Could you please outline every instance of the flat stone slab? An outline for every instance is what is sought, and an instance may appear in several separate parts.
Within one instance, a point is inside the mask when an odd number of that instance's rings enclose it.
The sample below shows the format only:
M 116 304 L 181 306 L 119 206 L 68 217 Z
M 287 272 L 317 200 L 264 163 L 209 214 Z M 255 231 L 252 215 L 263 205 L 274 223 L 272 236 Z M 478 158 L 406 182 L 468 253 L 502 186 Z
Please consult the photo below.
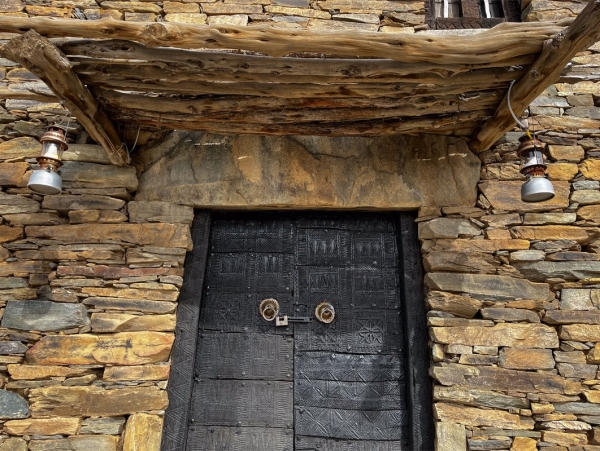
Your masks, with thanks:
M 54 331 L 89 325 L 90 322 L 87 310 L 83 304 L 71 304 L 37 300 L 26 300 L 24 301 L 8 301 L 2 319 L 1 324 L 3 328 L 26 330 L 49 331 Z
M 508 301 L 516 299 L 521 299 L 546 300 L 550 294 L 549 285 L 544 283 L 535 283 L 506 276 L 471 274 L 430 273 L 425 276 L 425 282 L 429 288 L 442 291 L 447 291 L 459 293 L 468 293 L 473 297 L 481 300 Z
M 431 135 L 382 137 L 378 138 L 305 136 L 291 137 L 244 135 L 223 136 L 196 132 L 176 132 L 163 144 L 149 149 L 139 158 L 147 166 L 141 177 L 135 201 L 164 201 L 196 207 L 243 208 L 256 207 L 337 208 L 416 208 L 422 205 L 474 205 L 477 195 L 476 184 L 479 179 L 480 161 L 469 149 L 465 141 L 459 138 Z
M 590 278 L 596 278 L 600 276 L 600 261 L 563 261 L 559 262 L 543 261 L 531 263 L 520 263 L 515 265 L 523 275 L 532 280 L 545 280 L 549 278 L 561 278 L 567 280 L 580 280 Z
M 173 333 L 149 332 L 124 332 L 116 334 L 96 335 L 86 334 L 45 336 L 26 352 L 26 361 L 31 364 L 44 365 L 76 365 L 99 364 L 130 365 L 146 364 L 166 361 L 170 353 L 174 338 Z
M 528 348 L 558 348 L 559 344 L 558 340 L 558 336 L 554 328 L 540 324 L 511 324 L 501 323 L 491 327 L 472 326 L 458 327 L 431 327 L 430 332 L 431 339 L 437 343 L 448 344 L 498 346 L 502 346 Z
M 31 390 L 30 395 L 32 414 L 36 416 L 83 416 L 87 417 L 94 416 L 116 416 L 132 414 L 145 411 L 161 410 L 166 408 L 168 403 L 167 392 L 156 387 L 134 387 L 109 390 L 105 390 L 99 387 L 46 387 Z
M 25 231 L 28 238 L 53 239 L 73 243 L 91 243 L 111 240 L 133 244 L 180 248 L 191 250 L 192 244 L 189 227 L 183 224 L 129 224 L 92 224 L 48 226 L 27 226 Z
M 569 205 L 570 185 L 568 181 L 554 181 L 553 185 L 556 193 L 555 197 L 547 201 L 541 202 L 525 202 L 521 201 L 521 187 L 524 182 L 518 181 L 484 181 L 478 185 L 485 196 L 490 202 L 495 209 L 511 211 L 526 212 L 546 211 L 560 208 L 563 209 Z

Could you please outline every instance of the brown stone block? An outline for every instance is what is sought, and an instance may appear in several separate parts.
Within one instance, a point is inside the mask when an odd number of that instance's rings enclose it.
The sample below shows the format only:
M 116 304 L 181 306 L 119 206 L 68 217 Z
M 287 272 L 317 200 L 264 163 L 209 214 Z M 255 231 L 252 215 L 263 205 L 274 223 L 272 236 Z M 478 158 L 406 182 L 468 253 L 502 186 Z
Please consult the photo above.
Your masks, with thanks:
M 170 372 L 170 365 L 140 365 L 136 366 L 117 366 L 107 367 L 104 371 L 103 379 L 107 381 L 137 381 L 148 380 L 155 381 L 168 380 Z
M 168 404 L 167 392 L 154 387 L 136 387 L 108 390 L 93 386 L 91 387 L 50 387 L 34 389 L 30 392 L 31 411 L 34 418 L 53 416 L 115 416 L 131 414 L 140 412 L 165 409 Z
M 472 273 L 483 273 L 494 274 L 500 262 L 491 255 L 482 253 L 463 253 L 448 251 L 441 252 L 432 252 L 424 256 L 423 260 L 425 271 L 430 272 L 438 271 Z
M 584 162 L 578 166 L 581 172 L 587 179 L 596 180 L 600 180 L 600 160 L 588 160 L 582 161 Z
M 114 436 L 91 435 L 87 436 L 76 436 L 63 439 L 39 440 L 33 440 L 29 442 L 29 451 L 56 451 L 60 450 L 79 451 L 87 451 L 91 450 L 98 451 L 117 451 L 117 446 L 119 438 Z
M 57 269 L 57 276 L 74 276 L 101 277 L 107 279 L 118 279 L 128 277 L 133 277 L 153 275 L 159 276 L 167 274 L 170 270 L 167 268 L 138 268 L 132 269 L 124 267 L 100 265 L 88 266 L 68 266 L 60 265 Z
M 172 1 L 163 1 L 163 8 L 165 13 L 200 13 L 200 6 L 196 3 L 184 3 Z
M 111 297 L 124 298 L 149 300 L 170 301 L 176 301 L 178 297 L 178 291 L 170 290 L 147 290 L 126 288 L 122 289 L 114 288 L 102 288 L 90 287 L 82 289 L 82 293 L 90 296 L 99 297 Z
M 547 310 L 542 321 L 548 324 L 595 324 L 600 325 L 600 310 L 578 310 L 574 311 L 564 310 Z
M 547 201 L 535 203 L 530 203 L 521 201 L 521 181 L 483 181 L 479 186 L 485 196 L 495 209 L 510 211 L 526 212 L 551 210 L 559 208 L 565 208 L 569 205 L 570 185 L 567 181 L 555 181 L 553 185 L 556 193 L 555 197 Z
M 539 324 L 512 324 L 502 323 L 492 327 L 469 326 L 463 327 L 432 327 L 430 330 L 430 335 L 433 341 L 444 344 L 480 345 L 491 346 L 502 346 L 526 348 L 557 348 L 559 345 L 557 333 L 554 328 Z
M 515 226 L 512 230 L 516 238 L 522 239 L 533 240 L 555 241 L 560 240 L 574 240 L 580 243 L 584 243 L 590 238 L 590 234 L 585 229 L 574 226 L 548 225 L 550 226 Z
M 223 14 L 253 14 L 262 13 L 263 9 L 262 5 L 240 5 L 236 4 L 214 3 L 201 3 L 203 13 L 208 15 Z
M 537 451 L 537 444 L 536 440 L 528 437 L 515 437 L 511 447 L 511 451 Z
M 24 10 L 31 16 L 45 16 L 54 17 L 69 18 L 73 12 L 72 8 L 60 8 L 49 6 L 39 6 L 27 5 Z
M 55 213 L 29 213 L 9 214 L 3 215 L 4 218 L 11 226 L 43 225 L 54 225 L 63 224 L 67 221 Z
M 125 332 L 112 335 L 102 335 L 98 336 L 86 334 L 65 336 L 45 336 L 26 352 L 26 359 L 29 364 L 50 365 L 74 365 L 99 364 L 132 365 L 162 362 L 168 358 L 174 339 L 173 334 L 156 332 Z
M 125 314 L 111 313 L 93 313 L 91 319 L 91 326 L 93 331 L 98 333 L 115 332 L 142 331 L 174 331 L 176 323 L 175 315 L 153 315 L 141 316 Z
M 22 227 L 0 226 L 0 243 L 5 243 L 17 240 L 24 236 Z
M 11 289 L 4 289 L 0 290 L 0 301 L 17 300 L 21 300 L 36 299 L 36 288 L 13 288 Z
M 68 150 L 63 153 L 62 161 L 73 161 L 103 164 L 109 165 L 111 164 L 107 154 L 100 145 L 86 144 L 69 144 Z M 97 5 L 95 1 L 90 1 L 95 5 L 91 8 L 97 8 Z M 84 12 L 87 14 L 92 10 L 88 9 Z M 108 11 L 96 10 L 99 13 Z M 61 3 L 56 1 L 53 3 Z M 80 8 L 84 6 L 76 6 Z
M 546 170 L 546 172 L 550 180 L 554 181 L 555 180 L 570 181 L 579 171 L 579 169 L 575 163 L 555 163 L 553 164 L 549 164 Z
M 577 162 L 577 163 L 584 159 L 585 155 L 584 149 L 580 146 L 552 145 L 547 145 L 549 156 L 554 160 L 563 160 Z
M 534 391 L 539 394 L 551 394 L 552 396 L 573 395 L 581 393 L 583 389 L 582 384 L 559 376 L 528 371 L 521 371 L 492 367 L 475 367 L 453 364 L 445 367 L 432 367 L 430 371 L 432 377 L 442 385 L 453 386 L 457 385 L 505 392 L 511 391 L 525 393 L 530 393 Z M 564 400 L 568 399 L 556 398 Z
M 19 261 L 17 262 L 4 262 L 0 263 L 0 277 L 11 276 L 16 274 L 35 273 L 47 273 L 51 272 L 50 262 L 46 261 Z
M 39 202 L 26 196 L 5 194 L 0 192 L 0 215 L 10 214 L 31 213 L 35 213 L 39 211 L 40 207 Z
M 153 201 L 131 201 L 128 205 L 128 210 L 131 223 L 159 222 L 170 223 L 182 223 L 191 225 L 194 215 L 193 208 L 186 206 L 179 205 L 167 202 Z
M 64 225 L 51 227 L 43 226 L 30 226 L 25 229 L 26 233 L 29 238 L 53 239 L 71 242 L 85 242 L 89 243 L 112 240 L 141 245 L 147 245 L 192 249 L 192 243 L 189 229 L 186 225 L 180 224 L 175 225 L 169 224 L 81 224 L 79 225 Z
M 161 8 L 157 5 L 149 2 L 127 1 L 103 1 L 100 6 L 104 9 L 114 9 L 123 12 L 149 13 L 153 13 L 157 14 L 161 12 Z
M 75 211 L 69 211 L 68 215 L 71 224 L 75 224 L 90 223 L 94 222 L 106 224 L 113 224 L 127 222 L 128 217 L 119 211 L 107 210 L 77 210 Z
M 56 435 L 73 435 L 77 434 L 81 425 L 81 419 L 77 418 L 57 417 L 50 419 L 36 419 L 16 420 L 8 421 L 4 424 L 4 428 L 7 433 L 13 435 L 43 435 L 47 436 Z
M 586 445 L 588 442 L 586 433 L 572 433 L 552 431 L 542 431 L 542 440 L 546 442 L 553 443 L 560 445 L 568 446 L 577 445 Z
M 574 324 L 570 325 L 565 325 L 560 328 L 560 338 L 564 340 L 576 341 L 581 342 L 589 342 L 587 341 L 595 342 L 600 341 L 600 325 Z
M 435 290 L 462 293 L 469 293 L 472 297 L 483 300 L 506 301 L 511 301 L 517 299 L 546 300 L 550 296 L 549 285 L 544 283 L 533 283 L 526 280 L 505 276 L 478 274 L 444 273 L 428 273 L 425 277 L 425 282 L 428 287 Z
M 505 348 L 500 351 L 499 360 L 500 366 L 506 368 L 524 370 L 553 369 L 555 365 L 553 355 L 551 350 L 541 349 L 531 349 Z
M 429 291 L 427 298 L 427 302 L 430 309 L 435 310 L 448 312 L 460 317 L 467 318 L 473 318 L 482 306 L 482 302 L 465 296 L 456 295 L 437 291 Z
M 123 445 L 123 451 L 137 451 L 142 449 L 145 451 L 160 451 L 161 438 L 162 432 L 163 419 L 157 415 L 152 415 L 141 413 L 136 413 L 128 419 L 124 436 Z
M 60 195 L 54 195 L 44 196 L 44 199 L 42 203 L 42 208 L 64 212 L 71 210 L 120 210 L 125 204 L 124 200 L 113 198 L 108 196 L 88 195 L 74 195 L 62 194 Z
M 136 299 L 117 298 L 95 297 L 91 297 L 84 300 L 82 304 L 91 305 L 96 308 L 112 310 L 133 311 L 138 311 L 144 313 L 154 313 L 161 314 L 172 313 L 176 310 L 177 304 L 172 302 L 162 301 L 151 301 Z
M 441 239 L 430 242 L 425 242 L 423 248 L 423 252 L 442 251 L 471 252 L 478 252 L 493 253 L 499 250 L 507 250 L 512 251 L 529 249 L 531 243 L 527 240 L 516 239 L 502 240 L 479 240 L 459 239 L 455 240 Z
M 169 13 L 164 16 L 164 20 L 167 22 L 173 22 L 197 24 L 206 24 L 207 14 L 178 13 Z
M 11 186 L 22 187 L 26 186 L 28 179 L 25 174 L 29 169 L 29 164 L 25 162 L 18 162 L 12 163 L 2 162 L 0 165 L 0 185 L 7 186 Z
M 17 380 L 39 380 L 48 379 L 52 377 L 75 377 L 89 374 L 91 370 L 82 368 L 71 368 L 62 366 L 50 365 L 8 365 L 8 370 L 12 379 Z
M 535 422 L 530 418 L 523 417 L 503 411 L 477 408 L 445 403 L 434 403 L 434 417 L 443 422 L 455 423 L 462 424 L 466 426 L 477 427 L 485 426 L 490 427 L 496 427 L 505 429 L 526 430 L 532 430 L 534 426 Z
M 112 189 L 120 187 L 124 187 L 129 192 L 137 191 L 138 185 L 138 181 L 136 171 L 134 167 L 128 166 L 121 167 L 113 165 L 98 164 L 70 161 L 66 161 L 61 168 L 61 176 L 63 180 L 64 189 L 75 188 L 103 188 Z
M 588 221 L 590 221 L 596 224 L 600 224 L 600 205 L 591 205 L 582 207 L 577 210 L 577 215 L 578 219 L 582 219 Z
M 557 131 L 576 131 L 587 128 L 592 129 L 600 129 L 600 120 L 581 118 L 562 116 L 546 116 L 538 115 L 530 119 L 530 126 L 538 126 L 542 128 L 551 128 Z M 569 85 L 573 90 L 579 83 L 573 85 Z

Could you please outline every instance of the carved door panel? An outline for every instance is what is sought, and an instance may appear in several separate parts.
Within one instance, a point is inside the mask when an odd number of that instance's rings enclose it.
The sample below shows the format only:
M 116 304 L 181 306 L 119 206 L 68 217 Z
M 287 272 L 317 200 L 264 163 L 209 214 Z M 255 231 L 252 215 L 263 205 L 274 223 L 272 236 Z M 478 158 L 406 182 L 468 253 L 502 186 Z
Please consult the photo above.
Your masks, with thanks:
M 213 219 L 199 324 L 186 450 L 191 451 L 317 451 L 392 451 L 409 450 L 409 407 L 407 401 L 406 365 L 400 280 L 397 221 L 390 215 L 298 214 L 253 213 L 249 214 L 222 214 Z M 279 301 L 280 315 L 311 318 L 310 322 L 293 323 L 281 328 L 261 317 L 258 306 L 267 297 Z M 315 319 L 315 307 L 324 300 L 332 303 L 336 311 L 333 322 L 326 324 Z

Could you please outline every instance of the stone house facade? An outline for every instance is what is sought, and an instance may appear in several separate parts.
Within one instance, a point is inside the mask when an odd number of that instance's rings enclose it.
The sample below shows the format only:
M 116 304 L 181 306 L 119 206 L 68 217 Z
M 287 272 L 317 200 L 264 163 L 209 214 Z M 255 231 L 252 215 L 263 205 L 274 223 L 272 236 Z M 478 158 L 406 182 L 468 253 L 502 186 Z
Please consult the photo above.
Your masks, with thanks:
M 1 451 L 94 450 L 159 450 L 176 322 L 177 301 L 183 281 L 185 255 L 193 246 L 190 231 L 195 207 L 218 209 L 294 208 L 415 210 L 425 274 L 424 284 L 430 344 L 437 451 L 490 450 L 600 451 L 600 130 L 600 44 L 576 56 L 562 77 L 529 107 L 530 123 L 548 147 L 548 173 L 557 193 L 553 200 L 537 204 L 521 203 L 516 129 L 477 158 L 462 139 L 429 136 L 384 138 L 268 137 L 175 132 L 158 141 L 143 133 L 128 167 L 113 166 L 98 145 L 88 143 L 82 126 L 69 122 L 70 149 L 64 155 L 62 195 L 41 197 L 25 188 L 48 123 L 65 120 L 61 105 L 14 99 L 0 100 L 0 380 Z M 198 1 L 0 0 L 0 15 L 25 17 L 44 16 L 91 20 L 107 17 L 128 21 L 164 21 L 252 26 L 268 23 L 278 27 L 413 33 L 426 30 L 424 1 L 344 0 L 252 0 Z M 577 15 L 585 2 L 532 0 L 521 2 L 523 21 L 546 21 Z M 38 86 L 37 78 L 11 61 L 0 59 L 1 87 Z M 214 150 L 225 158 L 205 164 Z M 255 160 L 244 158 L 249 149 L 261 156 Z

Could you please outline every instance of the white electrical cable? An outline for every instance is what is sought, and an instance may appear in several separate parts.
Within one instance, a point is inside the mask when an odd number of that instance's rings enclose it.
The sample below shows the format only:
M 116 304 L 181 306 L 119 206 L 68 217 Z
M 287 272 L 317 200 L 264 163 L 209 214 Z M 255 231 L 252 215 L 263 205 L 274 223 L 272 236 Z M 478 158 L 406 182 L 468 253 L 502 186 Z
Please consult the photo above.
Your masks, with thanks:
M 528 125 L 522 123 L 516 116 L 513 111 L 510 100 L 511 92 L 512 87 L 516 81 L 517 80 L 513 80 L 510 85 L 508 90 L 507 101 L 509 111 L 513 118 L 519 126 L 520 128 L 524 130 L 528 130 Z

